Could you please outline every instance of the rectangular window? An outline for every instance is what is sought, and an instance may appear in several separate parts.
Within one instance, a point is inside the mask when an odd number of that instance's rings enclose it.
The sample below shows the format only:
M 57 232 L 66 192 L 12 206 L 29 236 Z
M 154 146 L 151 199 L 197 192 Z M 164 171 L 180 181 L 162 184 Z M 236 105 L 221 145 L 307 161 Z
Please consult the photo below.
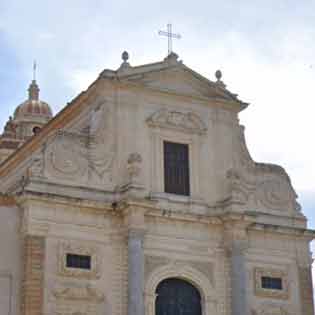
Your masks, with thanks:
M 70 253 L 66 255 L 66 266 L 69 268 L 75 268 L 91 270 L 91 256 L 85 255 L 83 255 L 71 254 Z
M 281 278 L 267 277 L 262 277 L 261 280 L 261 284 L 263 289 L 269 289 L 278 290 L 282 290 L 283 288 L 282 284 L 282 280 Z
M 190 196 L 189 168 L 189 148 L 187 144 L 183 144 L 164 141 L 164 175 L 165 193 L 171 193 L 181 195 Z

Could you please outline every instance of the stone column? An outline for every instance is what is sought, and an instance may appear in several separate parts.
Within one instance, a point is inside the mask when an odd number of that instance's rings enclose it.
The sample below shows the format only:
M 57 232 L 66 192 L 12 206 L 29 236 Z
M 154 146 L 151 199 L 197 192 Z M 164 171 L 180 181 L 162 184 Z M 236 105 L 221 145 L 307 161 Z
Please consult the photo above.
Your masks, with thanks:
M 145 211 L 144 208 L 137 204 L 134 204 L 127 207 L 124 211 L 125 224 L 128 231 L 128 315 L 145 315 L 144 292 L 144 249 L 143 247 L 145 231 L 145 219 L 144 215 Z
M 145 311 L 144 302 L 144 253 L 143 248 L 144 230 L 133 228 L 129 230 L 128 241 L 128 315 L 144 315 Z
M 246 271 L 246 259 L 245 254 L 248 247 L 248 242 L 247 227 L 252 223 L 252 218 L 236 214 L 232 214 L 224 218 L 224 235 L 225 247 L 227 251 L 230 264 L 231 293 L 231 315 L 246 315 L 249 307 L 247 299 L 247 294 L 246 290 L 247 286 Z
M 247 314 L 246 312 L 247 308 L 246 293 L 246 272 L 244 250 L 244 244 L 239 243 L 241 242 L 234 241 L 231 247 L 230 253 L 231 265 L 231 297 L 232 315 L 243 315 Z

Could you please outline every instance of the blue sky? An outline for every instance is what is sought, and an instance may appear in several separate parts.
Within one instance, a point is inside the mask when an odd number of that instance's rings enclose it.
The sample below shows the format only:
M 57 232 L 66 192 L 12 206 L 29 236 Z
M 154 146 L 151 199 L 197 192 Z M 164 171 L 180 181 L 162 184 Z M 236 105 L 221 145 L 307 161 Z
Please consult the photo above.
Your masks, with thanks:
M 26 91 L 32 76 L 32 61 L 36 58 L 38 65 L 38 79 L 41 89 L 41 98 L 50 103 L 55 113 L 92 82 L 104 68 L 118 68 L 121 61 L 121 52 L 126 49 L 130 54 L 130 63 L 134 65 L 161 60 L 167 55 L 167 40 L 157 35 L 158 29 L 165 29 L 167 23 L 172 22 L 174 31 L 181 33 L 183 39 L 174 41 L 174 50 L 187 65 L 212 80 L 216 69 L 222 69 L 223 79 L 231 91 L 239 94 L 242 100 L 250 102 L 251 106 L 241 115 L 241 121 L 246 127 L 246 135 L 249 148 L 255 160 L 281 164 L 286 168 L 298 193 L 304 212 L 309 218 L 309 226 L 315 229 L 315 147 L 314 143 L 315 127 L 314 121 L 315 111 L 313 91 L 315 82 L 315 2 L 306 0 L 250 1 L 163 1 L 124 1 L 74 0 L 36 1 L 1 0 L 0 5 L 0 124 L 1 128 L 17 105 L 26 98 Z

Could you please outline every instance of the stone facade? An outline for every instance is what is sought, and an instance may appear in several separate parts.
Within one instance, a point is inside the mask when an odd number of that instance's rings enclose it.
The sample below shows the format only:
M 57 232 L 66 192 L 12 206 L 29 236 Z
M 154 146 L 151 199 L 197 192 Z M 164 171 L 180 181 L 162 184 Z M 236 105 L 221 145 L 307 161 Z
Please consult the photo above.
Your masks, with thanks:
M 0 262 L 0 292 L 6 292 L 0 302 L 7 315 L 155 315 L 156 288 L 166 278 L 182 279 L 190 283 L 200 292 L 202 315 L 313 315 L 310 244 L 315 232 L 306 229 L 306 221 L 296 200 L 297 197 L 285 170 L 279 166 L 254 162 L 249 155 L 244 138 L 244 127 L 239 124 L 238 113 L 248 106 L 225 88 L 221 72 L 216 81 L 209 81 L 186 66 L 173 53 L 161 62 L 135 67 L 128 64 L 125 53 L 123 65 L 116 71 L 104 70 L 93 84 L 70 103 L 36 135 L 30 139 L 0 166 L 0 231 L 12 244 L 12 250 L 0 240 L 0 248 L 8 257 L 8 261 Z M 190 195 L 186 196 L 165 192 L 163 141 L 188 144 Z M 263 278 L 279 281 L 282 287 L 277 289 L 265 287 L 262 282 Z M 72 266 L 68 255 L 81 259 L 85 266 Z M 12 222 L 12 229 L 8 230 L 5 222 Z
M 27 235 L 23 241 L 23 248 L 22 250 L 23 254 L 22 258 L 23 266 L 23 276 L 21 290 L 22 297 L 21 298 L 21 315 L 41 315 L 43 312 L 43 295 L 44 287 L 43 289 L 44 269 L 45 241 L 44 237 L 33 236 Z

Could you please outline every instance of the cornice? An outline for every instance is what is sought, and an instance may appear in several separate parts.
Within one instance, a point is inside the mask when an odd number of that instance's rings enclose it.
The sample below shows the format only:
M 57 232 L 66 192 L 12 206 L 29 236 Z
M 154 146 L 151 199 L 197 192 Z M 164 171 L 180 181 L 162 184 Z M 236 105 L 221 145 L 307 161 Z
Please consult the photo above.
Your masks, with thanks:
M 249 226 L 248 230 L 251 231 L 260 231 L 274 233 L 282 234 L 305 238 L 311 241 L 311 240 L 315 239 L 315 230 L 299 228 L 295 227 L 287 226 L 274 225 L 270 224 L 258 223 L 253 223 L 253 224 Z

